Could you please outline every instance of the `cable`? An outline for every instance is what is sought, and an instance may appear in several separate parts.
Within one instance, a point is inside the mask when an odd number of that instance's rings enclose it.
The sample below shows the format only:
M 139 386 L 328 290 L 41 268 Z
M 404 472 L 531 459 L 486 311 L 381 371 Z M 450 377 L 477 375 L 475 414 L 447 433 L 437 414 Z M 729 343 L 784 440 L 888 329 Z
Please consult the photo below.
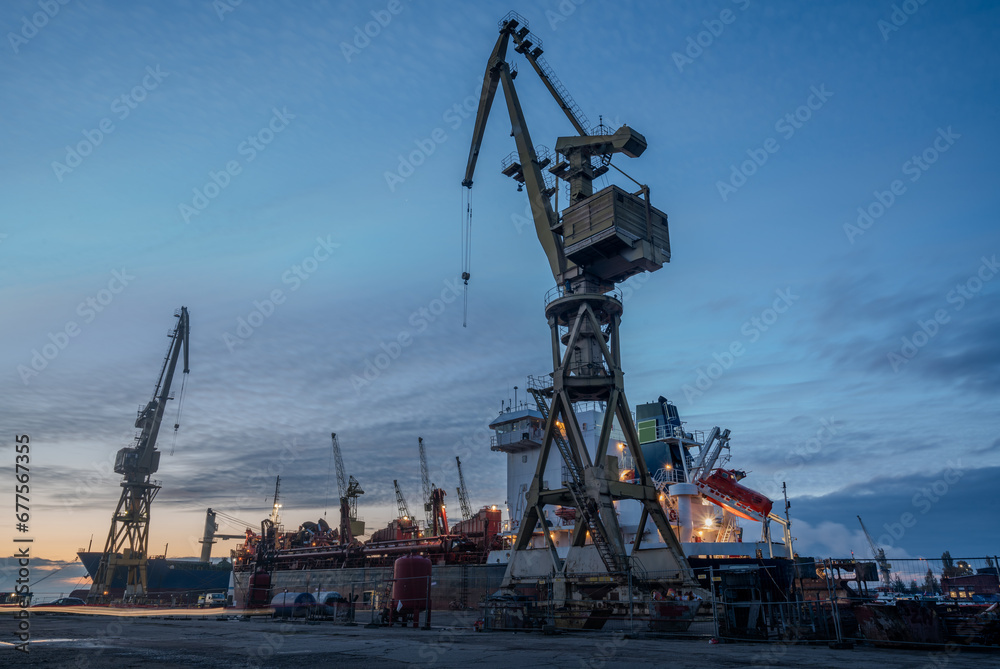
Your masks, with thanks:
M 472 225 L 472 190 L 463 186 L 461 221 L 462 243 L 462 278 L 464 286 L 463 295 L 463 327 L 467 327 L 468 305 L 468 283 L 470 278 L 472 245 L 471 239 Z
M 171 456 L 174 454 L 180 421 L 181 414 L 183 403 L 185 397 L 186 383 L 188 376 L 187 374 L 182 374 L 182 384 L 178 399 L 177 413 L 175 419 L 173 436 L 170 450 L 168 455 Z

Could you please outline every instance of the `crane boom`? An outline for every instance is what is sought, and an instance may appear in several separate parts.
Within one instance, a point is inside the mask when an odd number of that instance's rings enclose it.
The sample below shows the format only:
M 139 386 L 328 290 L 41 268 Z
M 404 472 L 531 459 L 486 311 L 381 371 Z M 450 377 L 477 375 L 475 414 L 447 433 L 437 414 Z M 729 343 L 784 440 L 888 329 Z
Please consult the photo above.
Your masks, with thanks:
M 406 502 L 397 480 L 393 481 L 398 511 L 398 517 L 402 520 L 411 520 Z
M 468 520 L 473 516 L 469 500 L 468 491 L 465 483 L 460 460 L 458 456 L 456 456 L 456 462 L 458 471 L 459 483 L 460 484 L 457 490 L 463 517 L 463 520 Z
M 279 503 L 280 495 L 280 474 L 276 478 L 275 488 L 273 496 L 272 506 L 272 510 L 270 518 L 271 523 L 275 526 L 279 526 L 281 504 Z
M 425 450 L 422 437 L 418 437 L 419 459 L 420 463 L 422 486 L 424 497 L 423 504 L 425 512 L 426 525 L 429 529 L 433 524 L 433 510 L 432 487 L 430 480 Z
M 343 499 L 346 495 L 348 486 L 339 443 L 336 433 L 331 433 L 335 463 L 337 473 L 338 491 L 338 497 Z
M 589 121 L 580 108 L 556 75 L 554 71 L 542 57 L 542 41 L 529 31 L 526 20 L 515 12 L 510 12 L 501 22 L 501 27 L 505 22 L 512 26 L 510 35 L 515 43 L 515 51 L 524 55 L 549 91 L 559 104 L 564 113 L 580 135 L 585 136 L 591 134 L 589 127 Z M 520 24 L 521 28 L 516 30 L 512 29 Z

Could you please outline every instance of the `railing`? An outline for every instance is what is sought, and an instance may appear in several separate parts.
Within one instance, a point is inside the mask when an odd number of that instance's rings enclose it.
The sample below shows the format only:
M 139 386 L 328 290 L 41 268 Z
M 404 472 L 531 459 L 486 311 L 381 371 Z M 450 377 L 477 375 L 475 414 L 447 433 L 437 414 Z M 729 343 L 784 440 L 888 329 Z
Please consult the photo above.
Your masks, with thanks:
M 544 298 L 544 304 L 547 305 L 554 301 L 567 295 L 582 294 L 589 294 L 587 293 L 567 293 L 564 286 L 557 285 L 546 292 Z M 622 291 L 619 287 L 615 287 L 610 290 L 603 293 L 604 296 L 612 298 L 620 303 L 624 300 Z
M 653 475 L 654 482 L 661 485 L 672 483 L 685 483 L 686 481 L 683 471 L 676 469 L 659 468 Z
M 700 430 L 691 431 L 689 432 L 677 427 L 676 425 L 658 425 L 656 428 L 656 439 L 677 438 L 677 431 L 679 431 L 685 440 L 697 442 L 704 445 L 705 437 L 704 432 Z
M 531 441 L 540 443 L 544 434 L 544 430 L 540 428 L 530 428 L 527 430 L 515 431 L 507 433 L 491 436 L 490 441 L 490 446 L 492 450 L 496 450 L 496 448 L 510 445 L 526 441 Z

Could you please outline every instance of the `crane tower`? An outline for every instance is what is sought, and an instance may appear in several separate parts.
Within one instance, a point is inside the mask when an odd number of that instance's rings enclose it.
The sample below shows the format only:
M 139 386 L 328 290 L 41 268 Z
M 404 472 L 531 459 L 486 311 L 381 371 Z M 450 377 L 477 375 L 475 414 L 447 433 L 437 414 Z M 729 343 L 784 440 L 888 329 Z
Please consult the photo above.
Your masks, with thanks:
M 158 469 L 160 454 L 156 449 L 156 442 L 167 401 L 171 399 L 171 386 L 178 361 L 183 349 L 183 374 L 189 374 L 189 315 L 185 306 L 173 314 L 178 320 L 174 329 L 168 336 L 171 340 L 152 398 L 139 413 L 134 426 L 141 430 L 133 446 L 122 448 L 116 455 L 114 472 L 123 475 L 121 496 L 113 516 L 110 530 L 88 598 L 92 603 L 108 599 L 119 568 L 126 569 L 124 599 L 140 600 L 146 597 L 149 530 L 151 504 L 161 486 L 150 478 Z
M 646 570 L 679 574 L 672 583 L 695 587 L 697 583 L 657 498 L 655 485 L 646 466 L 624 388 L 619 331 L 623 310 L 622 296 L 614 285 L 640 272 L 658 270 L 671 258 L 666 214 L 651 206 L 649 187 L 635 182 L 640 189 L 633 193 L 612 185 L 594 194 L 593 181 L 614 166 L 610 163 L 616 153 L 637 159 L 647 148 L 645 137 L 625 124 L 611 135 L 601 126 L 593 130 L 544 59 L 541 41 L 531 33 L 524 18 L 511 11 L 499 24 L 499 36 L 487 64 L 463 185 L 470 190 L 490 110 L 498 87 L 503 90 L 517 152 L 504 161 L 502 171 L 527 191 L 536 233 L 557 286 L 545 297 L 545 314 L 551 330 L 553 373 L 531 379 L 528 389 L 546 422 L 540 455 L 504 580 L 504 587 L 552 572 L 569 583 L 573 575 L 605 571 L 619 583 L 627 581 L 639 556 Z M 578 134 L 557 138 L 554 155 L 533 145 L 506 55 L 510 44 L 527 59 Z M 560 558 L 550 533 L 543 532 L 548 550 L 529 550 L 532 536 L 547 506 L 575 507 L 577 518 L 567 558 Z M 581 402 L 599 402 L 605 407 L 605 420 L 593 453 L 586 446 L 574 407 Z M 613 423 L 621 429 L 627 451 L 635 463 L 636 483 L 619 482 L 615 473 L 617 457 L 609 448 Z M 636 500 L 642 508 L 634 543 L 627 551 L 613 504 L 620 500 Z M 561 457 L 567 471 L 565 486 L 550 487 L 543 478 L 549 456 Z M 545 169 L 569 185 L 569 205 L 558 211 L 558 189 L 546 181 Z M 642 549 L 648 521 L 656 527 L 663 544 Z
M 340 446 L 336 433 L 331 433 L 337 476 L 341 515 L 339 534 L 341 544 L 349 544 L 356 537 L 364 533 L 365 525 L 363 521 L 358 521 L 357 514 L 357 498 L 364 492 L 359 483 L 353 475 L 348 475 L 343 463 Z

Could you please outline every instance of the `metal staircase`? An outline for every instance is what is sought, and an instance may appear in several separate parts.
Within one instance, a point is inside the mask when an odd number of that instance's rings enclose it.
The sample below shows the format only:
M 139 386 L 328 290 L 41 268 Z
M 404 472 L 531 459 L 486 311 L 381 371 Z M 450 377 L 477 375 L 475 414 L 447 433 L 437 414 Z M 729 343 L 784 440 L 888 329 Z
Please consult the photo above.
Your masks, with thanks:
M 572 495 L 577 508 L 580 512 L 590 532 L 591 539 L 607 569 L 612 573 L 622 573 L 628 570 L 627 564 L 612 548 L 605 533 L 605 528 L 599 517 L 599 510 L 597 502 L 586 494 L 583 474 L 573 456 L 569 445 L 558 426 L 554 426 L 552 430 L 553 439 L 563 459 L 569 475 L 566 484 Z M 528 391 L 534 399 L 539 410 L 547 424 L 550 419 L 549 408 L 543 389 L 539 383 L 529 383 Z
M 733 514 L 726 512 L 723 518 L 723 523 L 718 535 L 717 542 L 729 542 L 734 534 L 737 526 L 736 523 L 736 518 Z

